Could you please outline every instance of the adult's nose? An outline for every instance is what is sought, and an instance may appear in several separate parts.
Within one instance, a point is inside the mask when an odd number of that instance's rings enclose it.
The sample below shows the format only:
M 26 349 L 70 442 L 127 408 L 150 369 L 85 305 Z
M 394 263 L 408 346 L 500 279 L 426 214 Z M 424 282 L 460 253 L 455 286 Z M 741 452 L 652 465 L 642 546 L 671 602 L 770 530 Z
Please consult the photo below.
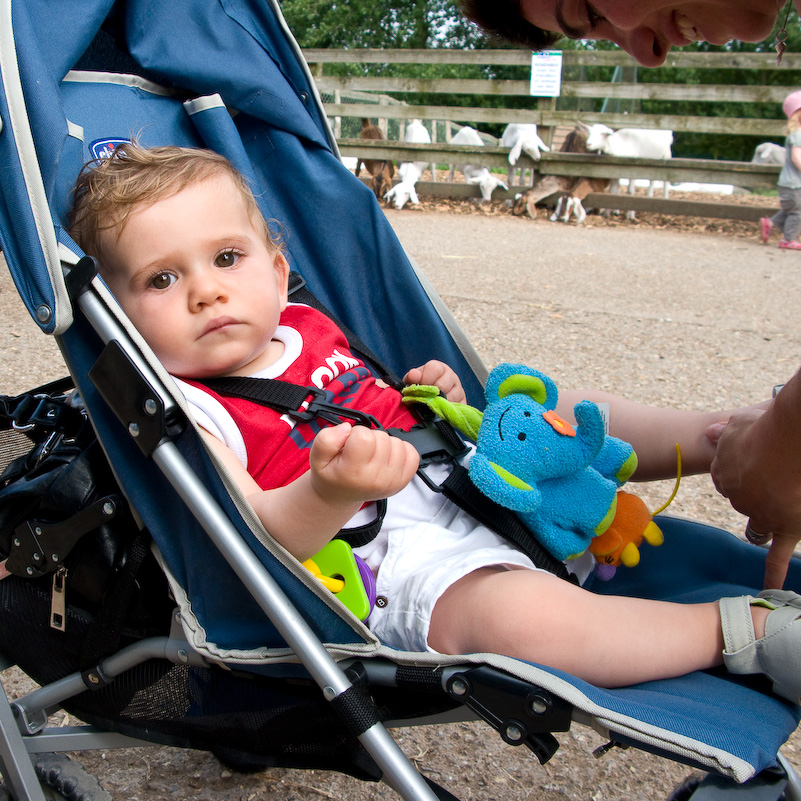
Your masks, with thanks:
M 658 67 L 664 63 L 671 47 L 669 43 L 661 37 L 652 29 L 646 26 L 640 26 L 630 30 L 620 31 L 611 37 L 612 41 L 628 53 L 644 66 L 649 67 Z

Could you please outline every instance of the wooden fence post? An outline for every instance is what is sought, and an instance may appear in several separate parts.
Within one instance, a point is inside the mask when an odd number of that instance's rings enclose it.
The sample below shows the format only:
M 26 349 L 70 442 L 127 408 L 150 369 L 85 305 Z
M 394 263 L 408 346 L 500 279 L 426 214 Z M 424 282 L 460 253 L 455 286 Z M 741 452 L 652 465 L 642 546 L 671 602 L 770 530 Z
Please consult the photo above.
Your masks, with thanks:
M 437 134 L 438 120 L 432 120 L 431 133 L 431 141 L 433 145 L 437 142 Z M 436 169 L 437 165 L 436 162 L 431 162 L 430 169 L 431 169 L 432 183 L 437 181 Z

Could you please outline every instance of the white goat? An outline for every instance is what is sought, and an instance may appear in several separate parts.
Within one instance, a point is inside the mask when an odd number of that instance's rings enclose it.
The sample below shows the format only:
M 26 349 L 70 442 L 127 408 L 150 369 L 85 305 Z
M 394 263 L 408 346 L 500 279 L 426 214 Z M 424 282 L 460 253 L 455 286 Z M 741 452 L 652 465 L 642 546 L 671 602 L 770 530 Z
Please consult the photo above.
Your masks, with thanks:
M 384 195 L 386 202 L 394 201 L 394 205 L 397 210 L 402 209 L 409 200 L 415 205 L 419 204 L 415 186 L 420 177 L 428 166 L 428 162 L 419 161 L 417 162 L 402 162 L 398 168 L 399 182 Z M 420 120 L 416 119 L 410 121 L 406 128 L 404 136 L 404 143 L 422 143 L 427 144 L 432 141 L 428 131 Z
M 505 190 L 509 188 L 506 183 L 493 176 L 487 167 L 471 164 L 464 164 L 456 166 L 464 175 L 466 183 L 479 185 L 483 201 L 489 201 L 493 191 L 500 186 Z M 472 145 L 483 146 L 483 141 L 477 131 L 469 126 L 464 126 L 450 140 L 450 144 Z
M 501 146 L 509 149 L 508 159 L 510 164 L 509 177 L 509 183 L 514 184 L 514 167 L 520 157 L 521 153 L 526 153 L 533 161 L 540 161 L 542 151 L 547 153 L 550 149 L 538 135 L 536 124 L 509 123 L 504 130 L 501 139 Z M 521 184 L 522 182 L 522 171 L 521 169 Z
M 786 158 L 786 148 L 782 145 L 771 142 L 764 142 L 757 146 L 753 157 L 751 161 L 752 164 L 760 164 L 785 166 Z
M 586 145 L 588 150 L 618 157 L 661 159 L 672 159 L 671 147 L 673 140 L 673 132 L 668 130 L 638 129 L 620 129 L 616 131 L 602 124 L 587 126 L 588 136 Z M 669 197 L 669 183 L 664 181 L 664 198 Z M 648 197 L 653 197 L 654 183 L 649 182 Z M 634 181 L 629 181 L 629 195 L 634 193 Z M 628 211 L 627 219 L 634 219 L 635 215 L 633 211 Z

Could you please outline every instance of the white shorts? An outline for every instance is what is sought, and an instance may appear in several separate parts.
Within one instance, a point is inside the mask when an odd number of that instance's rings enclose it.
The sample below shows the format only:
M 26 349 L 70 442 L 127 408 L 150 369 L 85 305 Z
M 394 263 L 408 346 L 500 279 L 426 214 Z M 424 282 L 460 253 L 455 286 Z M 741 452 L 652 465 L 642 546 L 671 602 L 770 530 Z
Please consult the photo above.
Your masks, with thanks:
M 383 542 L 357 550 L 377 572 L 377 602 L 368 621 L 369 627 L 383 643 L 402 650 L 434 652 L 427 641 L 432 613 L 437 601 L 449 586 L 479 568 L 493 566 L 539 570 L 528 557 L 452 503 L 430 491 L 417 477 L 402 493 L 390 499 L 387 518 L 377 539 Z M 592 555 L 586 555 L 570 562 L 569 568 L 583 582 L 592 569 Z

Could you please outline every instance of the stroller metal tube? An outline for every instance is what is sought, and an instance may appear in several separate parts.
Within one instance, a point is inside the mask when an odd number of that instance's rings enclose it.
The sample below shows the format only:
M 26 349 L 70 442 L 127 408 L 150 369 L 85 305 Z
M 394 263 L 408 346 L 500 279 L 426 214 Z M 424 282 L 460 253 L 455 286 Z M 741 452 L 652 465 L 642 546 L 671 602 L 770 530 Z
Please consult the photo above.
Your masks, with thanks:
M 788 801 L 801 801 L 801 781 L 798 775 L 792 766 L 783 754 L 779 752 L 777 759 L 780 765 L 787 775 L 788 782 L 784 790 L 784 798 Z
M 20 716 L 20 724 L 28 734 L 35 734 L 46 725 L 49 710 L 59 708 L 64 701 L 86 691 L 87 684 L 82 674 L 78 672 L 63 677 L 16 700 L 13 705 Z M 105 680 L 113 679 L 130 669 L 151 659 L 168 659 L 176 662 L 170 649 L 171 639 L 164 637 L 153 637 L 130 645 L 102 661 L 99 668 Z M 203 664 L 202 658 L 198 657 L 197 664 Z
M 273 624 L 302 661 L 329 702 L 351 688 L 350 682 L 308 625 L 214 501 L 173 443 L 164 441 L 153 451 L 154 460 Z M 359 739 L 384 772 L 388 783 L 406 798 L 435 801 L 435 796 L 381 723 L 374 725 L 360 735 Z
M 307 668 L 329 702 L 346 692 L 352 685 L 309 626 L 247 544 L 171 441 L 165 439 L 154 448 L 152 458 L 264 612 Z M 386 782 L 404 797 L 412 801 L 436 801 L 436 797 L 383 725 L 378 722 L 359 735 L 358 739 L 374 759 L 384 773 Z M 77 296 L 76 301 L 87 319 L 104 342 L 115 341 L 127 343 L 130 356 L 137 353 L 137 348 L 97 293 L 96 278 Z M 143 359 L 137 359 L 143 374 L 169 405 L 169 396 Z
M 44 801 L 44 796 L 32 763 L 27 756 L 27 751 L 22 736 L 19 731 L 3 687 L 0 684 L 0 764 L 3 770 L 3 777 L 14 793 L 14 797 L 20 801 Z
M 152 458 L 262 609 L 303 663 L 330 703 L 353 686 L 309 626 L 247 544 L 171 441 L 165 439 L 154 448 Z M 436 801 L 436 797 L 383 725 L 376 723 L 358 736 L 359 740 L 383 771 L 386 782 L 404 797 L 414 801 Z M 129 355 L 138 355 L 137 348 L 97 292 L 96 279 L 75 299 L 87 319 L 105 343 L 114 340 L 128 344 Z M 143 359 L 137 359 L 143 374 L 159 392 L 169 409 L 170 397 Z

